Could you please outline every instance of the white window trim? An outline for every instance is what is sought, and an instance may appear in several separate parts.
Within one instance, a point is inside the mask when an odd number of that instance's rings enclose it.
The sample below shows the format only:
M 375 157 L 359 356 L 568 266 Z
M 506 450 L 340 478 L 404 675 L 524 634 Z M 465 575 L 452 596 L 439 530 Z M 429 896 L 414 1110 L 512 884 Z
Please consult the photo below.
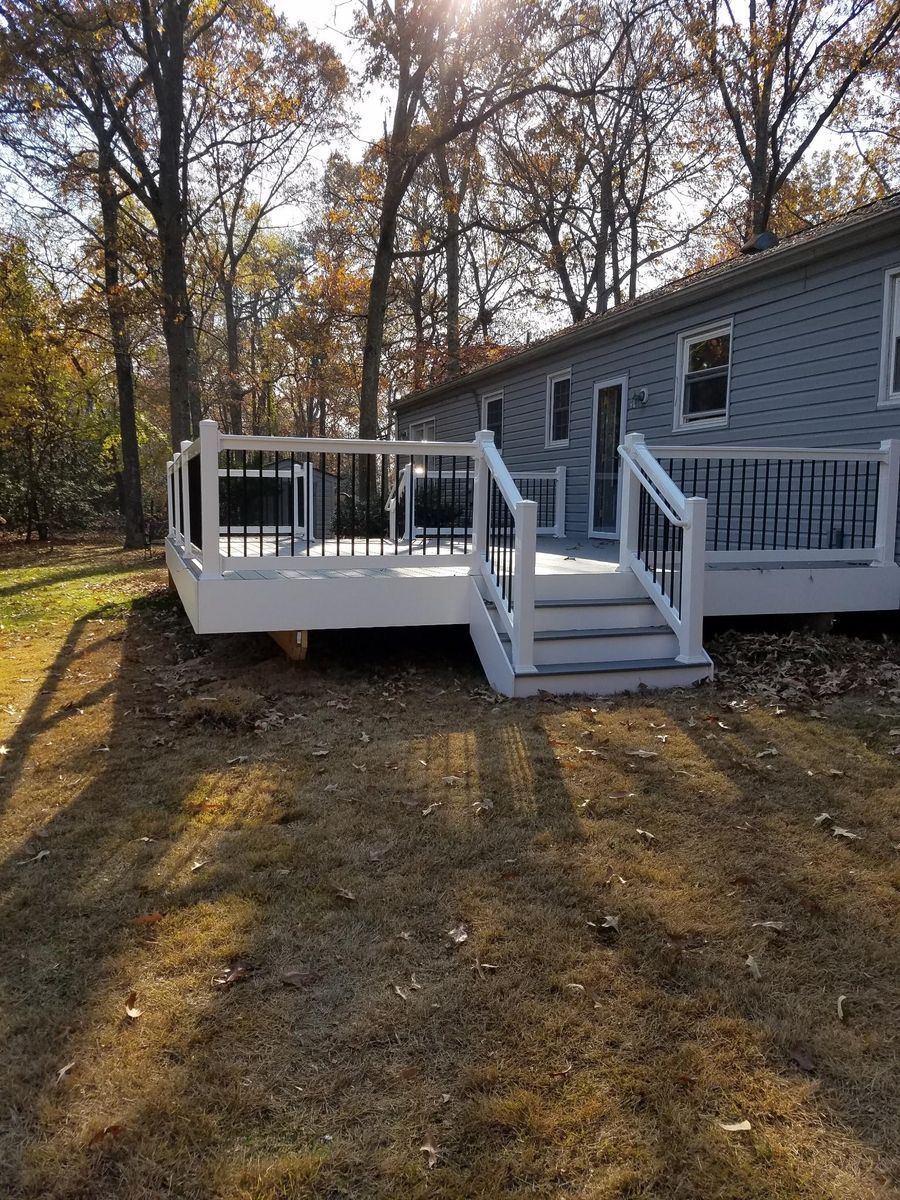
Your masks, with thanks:
M 571 435 L 572 395 L 571 383 L 572 373 L 570 368 L 547 375 L 546 392 L 545 437 L 545 449 L 569 447 L 570 441 L 570 436 L 563 440 L 551 441 L 553 385 L 564 378 L 570 380 L 569 403 L 569 435 Z
M 500 439 L 502 445 L 504 438 L 505 406 L 504 389 L 500 388 L 489 392 L 481 393 L 481 429 L 487 430 L 487 406 L 489 402 L 499 400 L 501 405 Z
M 730 396 L 732 376 L 733 339 L 733 317 L 725 320 L 686 330 L 678 335 L 676 367 L 673 431 L 703 430 L 728 427 L 730 413 Z M 686 359 L 686 350 L 689 343 L 727 334 L 729 338 L 729 352 L 726 397 L 726 406 L 724 415 L 703 419 L 685 420 L 683 413 L 684 371 Z
M 900 267 L 893 267 L 885 271 L 882 329 L 877 407 L 900 407 L 900 392 L 891 392 L 892 369 L 893 364 L 891 360 L 896 337 L 900 334 Z
M 434 418 L 427 418 L 414 422 L 410 422 L 408 429 L 408 440 L 413 441 L 432 441 L 436 440 L 436 422 Z M 423 434 L 427 426 L 431 426 L 432 431 L 430 436 L 416 436 L 414 431 L 421 430 Z

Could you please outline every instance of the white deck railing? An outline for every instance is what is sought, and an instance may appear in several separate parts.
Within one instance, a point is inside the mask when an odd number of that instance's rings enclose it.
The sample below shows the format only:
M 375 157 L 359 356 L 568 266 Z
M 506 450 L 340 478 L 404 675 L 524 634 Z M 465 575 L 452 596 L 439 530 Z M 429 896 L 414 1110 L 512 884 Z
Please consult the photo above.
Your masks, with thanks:
M 650 451 L 683 493 L 706 496 L 708 503 L 706 558 L 708 563 L 756 564 L 846 562 L 882 564 L 894 561 L 900 472 L 900 441 L 892 440 L 870 449 L 765 447 L 755 446 L 656 446 Z
M 634 573 L 677 636 L 679 645 L 678 660 L 689 664 L 706 661 L 702 640 L 704 610 L 703 595 L 705 562 L 706 498 L 687 498 L 650 452 L 641 434 L 628 434 L 619 450 L 622 466 L 622 502 L 620 548 L 620 567 Z

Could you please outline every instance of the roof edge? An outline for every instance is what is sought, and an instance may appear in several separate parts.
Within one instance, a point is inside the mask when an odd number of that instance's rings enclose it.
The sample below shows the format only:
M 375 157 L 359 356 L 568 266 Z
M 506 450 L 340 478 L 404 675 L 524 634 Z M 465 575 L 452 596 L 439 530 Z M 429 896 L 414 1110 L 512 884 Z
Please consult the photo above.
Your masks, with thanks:
M 463 387 L 476 386 L 512 364 L 523 365 L 575 345 L 593 336 L 602 336 L 650 313 L 662 312 L 683 302 L 686 295 L 693 299 L 724 286 L 723 276 L 693 278 L 688 276 L 682 284 L 676 281 L 658 296 L 648 293 L 645 304 L 610 309 L 597 320 L 578 323 L 483 367 L 448 379 L 395 400 L 389 408 L 393 412 L 443 397 Z M 896 201 L 866 218 L 848 226 L 844 222 L 853 212 L 826 224 L 812 239 L 807 237 L 794 244 L 783 244 L 767 252 L 732 260 L 742 266 L 739 277 L 759 278 L 776 271 L 809 251 L 811 240 L 817 247 L 839 239 L 852 244 L 863 243 L 877 235 L 881 225 L 897 221 L 900 204 L 900 193 L 881 199 Z

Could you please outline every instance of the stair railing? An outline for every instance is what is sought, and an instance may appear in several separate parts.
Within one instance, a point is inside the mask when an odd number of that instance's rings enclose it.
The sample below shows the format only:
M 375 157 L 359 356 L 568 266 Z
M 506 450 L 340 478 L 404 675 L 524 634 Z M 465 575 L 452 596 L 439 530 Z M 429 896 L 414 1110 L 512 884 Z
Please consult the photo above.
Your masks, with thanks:
M 493 441 L 493 431 L 478 431 L 475 440 L 482 452 L 476 462 L 473 502 L 473 533 L 476 558 L 488 596 L 495 606 L 501 623 L 510 638 L 512 665 L 518 673 L 534 672 L 534 628 L 537 504 L 523 498 Z
M 679 647 L 678 661 L 687 663 L 706 662 L 702 644 L 707 500 L 701 497 L 686 497 L 648 449 L 642 434 L 628 434 L 618 452 L 623 463 L 620 568 L 633 572 L 677 636 Z

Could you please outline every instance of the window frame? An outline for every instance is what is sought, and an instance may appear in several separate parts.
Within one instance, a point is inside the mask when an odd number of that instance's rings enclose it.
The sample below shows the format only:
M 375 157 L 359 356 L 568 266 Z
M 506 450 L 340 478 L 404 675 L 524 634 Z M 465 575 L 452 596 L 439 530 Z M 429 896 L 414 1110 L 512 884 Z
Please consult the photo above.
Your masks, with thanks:
M 495 432 L 495 445 L 501 452 L 504 439 L 505 404 L 504 389 L 500 388 L 489 392 L 482 393 L 480 398 L 481 404 L 481 429 L 486 431 L 489 427 L 487 421 L 487 407 L 490 402 L 500 401 L 500 443 L 497 442 Z
M 727 427 L 730 419 L 730 400 L 733 360 L 733 318 L 728 318 L 679 332 L 677 341 L 673 431 L 681 432 L 697 429 L 701 430 Z M 727 335 L 729 339 L 729 345 L 724 413 L 711 416 L 685 417 L 684 411 L 686 366 L 690 347 L 695 343 Z
M 427 442 L 436 440 L 436 421 L 433 417 L 410 422 L 407 429 L 407 441 L 420 441 Z M 430 425 L 432 430 L 431 437 L 415 437 L 413 431 L 420 428 L 423 430 Z
M 571 434 L 572 396 L 572 373 L 571 368 L 567 368 L 547 375 L 546 388 L 545 427 L 545 449 L 562 448 L 569 447 Z M 553 393 L 554 385 L 565 378 L 569 380 L 569 412 L 566 439 L 552 440 Z
M 897 359 L 900 359 L 900 299 L 900 265 L 888 269 L 885 273 L 879 371 L 879 383 L 877 399 L 877 406 L 881 408 L 900 407 L 900 391 L 892 389 L 892 381 L 897 369 Z

